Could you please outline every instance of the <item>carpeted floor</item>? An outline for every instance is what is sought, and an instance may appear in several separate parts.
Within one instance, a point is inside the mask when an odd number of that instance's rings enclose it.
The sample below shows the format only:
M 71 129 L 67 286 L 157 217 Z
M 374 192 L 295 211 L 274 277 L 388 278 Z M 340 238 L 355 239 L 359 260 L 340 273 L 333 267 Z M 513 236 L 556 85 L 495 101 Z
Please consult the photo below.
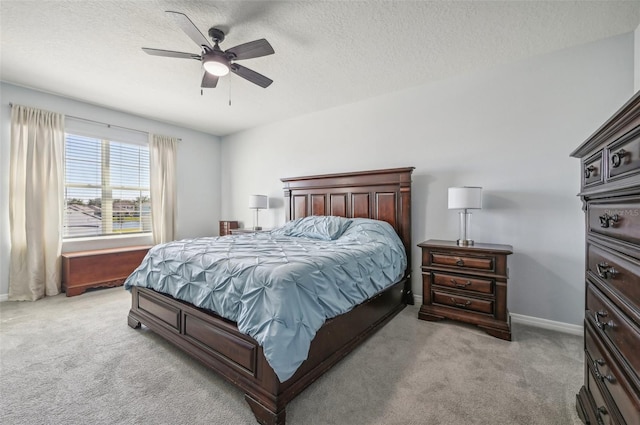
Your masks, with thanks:
M 575 412 L 575 395 L 582 384 L 583 374 L 582 338 L 516 324 L 513 328 L 514 341 L 507 342 L 491 337 L 473 327 L 450 322 L 433 323 L 417 320 L 417 306 L 410 306 L 361 346 L 289 404 L 287 411 L 288 425 L 419 425 L 505 424 L 576 425 L 581 423 Z M 131 296 L 122 288 L 95 290 L 70 299 L 62 295 L 31 303 L 4 302 L 0 304 L 0 424 L 190 424 L 235 425 L 256 423 L 242 393 L 204 367 L 146 329 L 134 330 L 126 325 Z

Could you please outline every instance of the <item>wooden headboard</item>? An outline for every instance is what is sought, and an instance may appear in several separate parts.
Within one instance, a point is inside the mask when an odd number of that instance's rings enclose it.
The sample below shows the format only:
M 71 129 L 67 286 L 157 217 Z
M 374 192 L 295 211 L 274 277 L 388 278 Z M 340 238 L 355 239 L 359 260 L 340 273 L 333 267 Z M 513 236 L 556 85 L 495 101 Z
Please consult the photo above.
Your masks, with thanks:
M 410 275 L 411 265 L 411 176 L 414 167 L 401 168 L 286 178 L 281 179 L 284 185 L 286 216 L 287 221 L 311 215 L 331 215 L 352 218 L 370 218 L 385 221 L 392 225 L 403 242 L 408 260 L 406 276 Z

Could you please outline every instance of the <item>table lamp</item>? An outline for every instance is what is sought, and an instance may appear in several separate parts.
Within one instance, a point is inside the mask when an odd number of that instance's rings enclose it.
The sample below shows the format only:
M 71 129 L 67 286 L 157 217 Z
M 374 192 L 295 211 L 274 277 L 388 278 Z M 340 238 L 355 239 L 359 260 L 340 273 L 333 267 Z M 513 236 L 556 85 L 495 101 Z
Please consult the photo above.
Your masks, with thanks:
M 474 241 L 470 237 L 471 212 L 468 211 L 471 209 L 482 209 L 482 187 L 471 187 L 465 186 L 463 187 L 452 187 L 448 189 L 448 209 L 457 209 L 461 210 L 459 213 L 459 238 L 456 243 L 461 246 L 467 246 L 474 245 Z
M 264 195 L 250 195 L 249 200 L 249 209 L 255 209 L 255 213 L 254 224 L 253 230 L 260 230 L 263 228 L 258 225 L 258 219 L 259 209 L 268 209 L 268 197 Z

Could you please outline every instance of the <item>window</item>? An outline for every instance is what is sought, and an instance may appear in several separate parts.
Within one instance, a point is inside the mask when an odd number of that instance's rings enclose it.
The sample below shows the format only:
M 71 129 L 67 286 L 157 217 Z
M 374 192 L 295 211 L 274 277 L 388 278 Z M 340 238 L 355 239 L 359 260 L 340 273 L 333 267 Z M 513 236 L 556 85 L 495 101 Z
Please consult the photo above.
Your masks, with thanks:
M 65 136 L 65 206 L 63 238 L 96 237 L 113 235 L 151 232 L 151 214 L 149 172 L 149 151 L 147 143 L 117 141 L 110 137 L 94 137 L 69 131 Z

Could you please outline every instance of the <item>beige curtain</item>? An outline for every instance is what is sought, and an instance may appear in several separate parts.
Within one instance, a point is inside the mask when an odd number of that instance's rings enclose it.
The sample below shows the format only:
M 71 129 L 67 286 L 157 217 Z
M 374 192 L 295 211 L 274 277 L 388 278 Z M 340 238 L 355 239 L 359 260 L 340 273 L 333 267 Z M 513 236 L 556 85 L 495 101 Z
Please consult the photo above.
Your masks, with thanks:
M 150 162 L 150 184 L 152 227 L 154 244 L 168 242 L 174 240 L 176 212 L 176 164 L 178 139 L 159 135 L 149 134 Z
M 64 115 L 16 105 L 12 105 L 11 116 L 10 179 L 9 205 L 11 244 L 9 280 L 9 300 L 36 300 L 43 297 L 59 294 L 61 288 L 60 265 L 63 198 L 63 190 Z

